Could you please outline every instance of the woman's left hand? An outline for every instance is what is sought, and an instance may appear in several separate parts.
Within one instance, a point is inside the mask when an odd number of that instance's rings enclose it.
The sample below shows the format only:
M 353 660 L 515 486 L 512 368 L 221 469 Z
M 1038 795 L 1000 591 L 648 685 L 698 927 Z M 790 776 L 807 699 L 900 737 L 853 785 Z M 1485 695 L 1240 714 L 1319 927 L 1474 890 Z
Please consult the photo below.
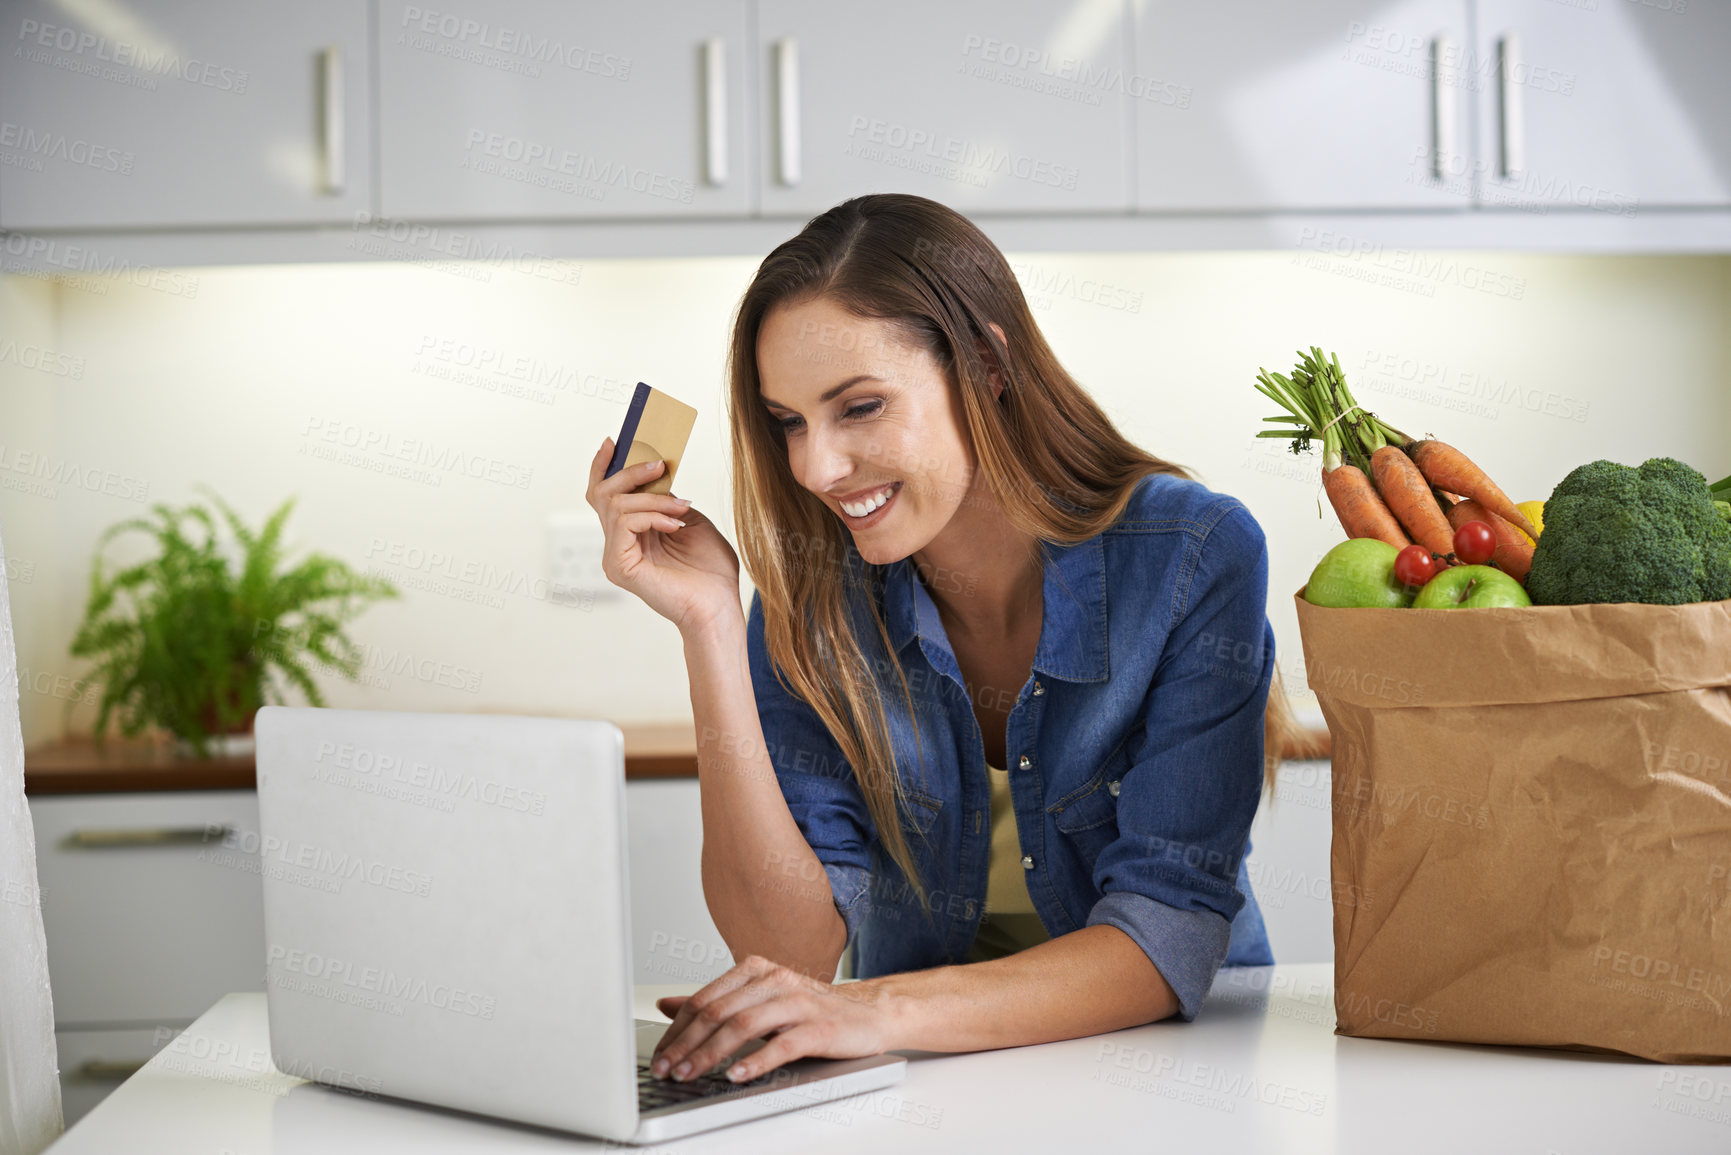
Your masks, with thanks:
M 690 996 L 669 996 L 657 1000 L 657 1008 L 674 1019 L 655 1049 L 650 1073 L 660 1077 L 691 1078 L 703 1075 L 754 1039 L 767 1037 L 767 1043 L 721 1075 L 746 1082 L 800 1057 L 848 1058 L 873 1056 L 891 1048 L 887 997 L 881 985 L 869 980 L 833 985 L 752 954 Z M 689 1064 L 686 1076 L 679 1075 L 681 1064 Z

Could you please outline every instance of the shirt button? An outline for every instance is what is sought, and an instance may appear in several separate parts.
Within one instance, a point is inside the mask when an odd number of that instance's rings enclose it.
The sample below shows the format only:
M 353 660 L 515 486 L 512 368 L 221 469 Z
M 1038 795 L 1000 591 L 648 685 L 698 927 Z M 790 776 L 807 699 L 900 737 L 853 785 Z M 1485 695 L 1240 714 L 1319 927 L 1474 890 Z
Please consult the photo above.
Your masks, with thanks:
M 1025 754 L 1020 756 L 1018 765 L 1020 769 L 1025 770 L 1031 768 L 1031 759 Z
M 1032 692 L 1034 696 L 1038 696 L 1043 695 L 1044 691 L 1043 684 L 1036 679 Z
M 1034 859 L 1030 856 L 1023 856 L 1021 860 L 1021 864 L 1024 870 L 1032 870 L 1035 864 Z
M 1113 797 L 1118 797 L 1120 789 L 1120 780 L 1114 780 L 1107 784 L 1109 792 Z

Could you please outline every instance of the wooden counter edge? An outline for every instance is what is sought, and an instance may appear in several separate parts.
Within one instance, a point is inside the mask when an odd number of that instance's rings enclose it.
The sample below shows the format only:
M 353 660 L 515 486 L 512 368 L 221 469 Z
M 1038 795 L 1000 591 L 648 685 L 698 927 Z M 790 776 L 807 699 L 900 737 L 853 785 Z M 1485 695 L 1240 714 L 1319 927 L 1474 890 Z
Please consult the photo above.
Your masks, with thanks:
M 115 740 L 109 753 L 97 754 L 88 741 L 39 746 L 25 752 L 25 794 L 35 796 L 102 793 L 192 790 L 250 790 L 256 788 L 255 764 L 250 756 L 200 760 L 140 761 L 136 745 L 131 747 L 132 761 L 122 755 L 123 744 Z M 626 754 L 626 780 L 646 780 L 696 778 L 698 770 L 695 753 L 668 747 L 664 741 L 655 741 L 650 751 Z M 1326 729 L 1311 729 L 1305 742 L 1289 745 L 1283 756 L 1288 760 L 1327 759 L 1331 752 L 1330 735 Z

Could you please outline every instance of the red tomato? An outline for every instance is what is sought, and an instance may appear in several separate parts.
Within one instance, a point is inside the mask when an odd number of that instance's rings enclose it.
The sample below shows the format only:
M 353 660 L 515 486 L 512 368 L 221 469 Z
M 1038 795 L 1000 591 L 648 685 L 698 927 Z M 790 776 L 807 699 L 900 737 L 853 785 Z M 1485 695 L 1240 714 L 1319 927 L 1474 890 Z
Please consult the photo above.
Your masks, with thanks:
M 1483 564 L 1489 561 L 1496 547 L 1495 533 L 1489 525 L 1481 521 L 1470 521 L 1461 525 L 1454 535 L 1454 553 L 1465 564 Z
M 1408 586 L 1415 587 L 1424 586 L 1436 572 L 1436 564 L 1430 552 L 1422 545 L 1414 544 L 1403 548 L 1397 555 L 1394 565 L 1394 573 L 1397 580 Z

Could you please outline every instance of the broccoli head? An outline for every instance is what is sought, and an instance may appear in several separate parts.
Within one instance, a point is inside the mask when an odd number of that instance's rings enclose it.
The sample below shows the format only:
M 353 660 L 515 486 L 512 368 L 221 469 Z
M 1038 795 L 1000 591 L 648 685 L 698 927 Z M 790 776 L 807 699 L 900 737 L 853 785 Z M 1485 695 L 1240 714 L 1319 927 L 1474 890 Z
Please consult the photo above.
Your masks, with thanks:
M 1731 598 L 1731 527 L 1716 506 L 1703 474 L 1673 458 L 1651 458 L 1636 468 L 1601 459 L 1575 468 L 1556 487 L 1544 507 L 1544 524 L 1525 586 L 1535 605 L 1628 602 L 1679 604 Z

